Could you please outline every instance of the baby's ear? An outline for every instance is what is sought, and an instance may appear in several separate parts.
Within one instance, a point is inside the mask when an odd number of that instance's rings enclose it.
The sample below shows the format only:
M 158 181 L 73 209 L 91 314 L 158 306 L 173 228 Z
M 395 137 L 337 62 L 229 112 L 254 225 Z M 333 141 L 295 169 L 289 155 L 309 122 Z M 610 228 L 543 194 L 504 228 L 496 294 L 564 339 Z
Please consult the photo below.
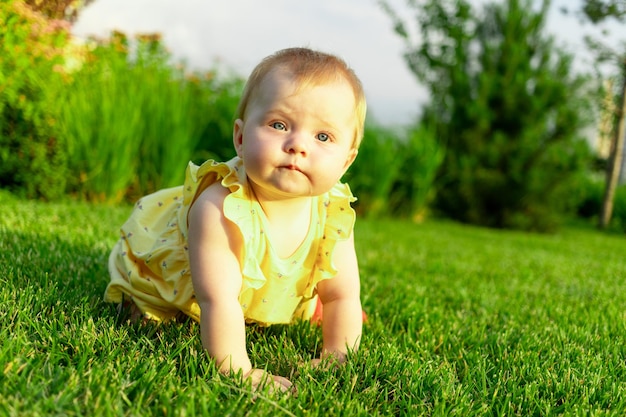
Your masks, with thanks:
M 344 170 L 348 171 L 346 170 L 349 168 L 356 158 L 358 154 L 358 149 L 356 148 L 352 148 L 349 152 L 344 168 Z
M 242 119 L 238 119 L 234 121 L 233 132 L 233 144 L 238 156 L 241 158 L 243 149 L 243 137 L 244 123 Z

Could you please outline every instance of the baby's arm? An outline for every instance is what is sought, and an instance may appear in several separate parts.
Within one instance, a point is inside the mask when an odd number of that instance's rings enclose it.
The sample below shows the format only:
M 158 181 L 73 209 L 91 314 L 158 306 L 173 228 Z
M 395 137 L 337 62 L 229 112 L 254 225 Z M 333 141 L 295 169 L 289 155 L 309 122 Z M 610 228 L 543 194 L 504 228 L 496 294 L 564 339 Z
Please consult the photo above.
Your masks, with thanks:
M 215 185 L 207 188 L 197 199 L 190 210 L 189 217 L 189 255 L 192 279 L 196 298 L 201 310 L 200 324 L 202 344 L 209 354 L 217 363 L 221 372 L 228 374 L 240 372 L 251 379 L 254 386 L 262 384 L 266 374 L 261 370 L 253 369 L 246 350 L 245 320 L 238 298 L 242 283 L 242 278 L 238 257 L 243 245 L 242 238 L 236 226 L 224 217 L 222 209 L 224 199 L 229 192 L 220 185 Z M 271 375 L 277 389 L 287 389 L 291 384 L 287 379 Z
M 322 357 L 333 356 L 341 362 L 345 361 L 348 350 L 357 350 L 362 332 L 362 309 L 360 299 L 360 283 L 358 265 L 352 236 L 348 240 L 338 242 L 335 247 L 333 260 L 338 272 L 334 278 L 321 281 L 318 285 L 318 293 L 323 306 L 323 317 L 322 324 L 323 342 Z

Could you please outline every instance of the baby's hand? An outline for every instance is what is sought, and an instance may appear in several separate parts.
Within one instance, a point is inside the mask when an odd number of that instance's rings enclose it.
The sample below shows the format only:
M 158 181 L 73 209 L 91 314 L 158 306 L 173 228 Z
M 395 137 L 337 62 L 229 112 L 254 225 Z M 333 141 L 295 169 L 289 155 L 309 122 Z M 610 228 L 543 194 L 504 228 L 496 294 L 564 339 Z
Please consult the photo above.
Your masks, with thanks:
M 320 359 L 312 359 L 310 363 L 312 368 L 316 368 L 319 367 L 322 362 L 322 360 Z
M 295 388 L 291 382 L 287 378 L 271 374 L 261 369 L 253 369 L 245 375 L 245 379 L 249 379 L 254 390 L 261 390 L 267 387 L 270 393 L 279 392 L 294 392 Z

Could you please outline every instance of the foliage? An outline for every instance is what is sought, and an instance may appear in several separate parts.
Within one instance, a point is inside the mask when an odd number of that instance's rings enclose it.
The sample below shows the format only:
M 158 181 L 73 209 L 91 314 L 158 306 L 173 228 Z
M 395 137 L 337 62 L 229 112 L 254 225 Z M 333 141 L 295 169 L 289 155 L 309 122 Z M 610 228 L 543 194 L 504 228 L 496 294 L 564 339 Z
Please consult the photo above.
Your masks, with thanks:
M 115 230 L 126 218 L 131 208 L 79 203 L 51 204 L 20 200 L 0 192 L 0 300 L 0 415 L 146 416 L 159 415 L 308 416 L 517 415 L 521 416 L 580 415 L 623 416 L 626 412 L 626 331 L 624 319 L 626 262 L 623 237 L 567 227 L 550 236 L 484 229 L 445 222 L 428 221 L 419 226 L 398 221 L 360 221 L 355 234 L 361 270 L 363 305 L 369 316 L 360 349 L 345 366 L 328 370 L 313 370 L 306 364 L 320 349 L 321 329 L 305 324 L 248 329 L 248 347 L 254 364 L 291 377 L 298 389 L 298 396 L 271 396 L 266 393 L 254 394 L 238 380 L 220 377 L 202 348 L 196 323 L 180 323 L 161 326 L 130 326 L 118 319 L 115 306 L 104 303 L 102 295 L 108 281 L 107 256 L 117 237 Z
M 235 76 L 225 78 L 210 78 L 196 85 L 211 92 L 209 99 L 210 109 L 207 113 L 202 115 L 204 125 L 194 152 L 194 161 L 198 163 L 211 159 L 225 161 L 235 156 L 232 135 L 235 113 L 244 84 L 244 80 Z
M 421 36 L 414 42 L 402 20 L 387 5 L 387 11 L 394 18 L 397 32 L 406 39 L 407 50 L 405 57 L 410 69 L 430 89 L 432 102 L 424 109 L 423 122 L 434 127 L 437 137 L 446 148 L 437 187 L 437 207 L 450 217 L 464 221 L 494 227 L 508 227 L 542 231 L 553 230 L 559 223 L 560 217 L 572 209 L 576 202 L 571 200 L 573 183 L 587 162 L 588 147 L 578 133 L 586 123 L 584 94 L 585 78 L 572 75 L 570 56 L 556 48 L 552 39 L 544 34 L 543 27 L 548 3 L 544 2 L 540 11 L 533 10 L 529 1 L 508 0 L 503 4 L 486 5 L 481 14 L 474 10 L 466 0 L 429 1 L 424 5 L 408 1 L 417 11 L 417 23 Z
M 63 50 L 67 42 L 68 33 L 65 27 L 49 21 L 18 0 L 0 2 L 0 187 L 18 191 L 28 197 L 58 198 L 64 191 L 66 174 L 65 155 L 62 151 L 63 139 L 59 134 L 56 119 L 57 104 L 55 95 L 50 94 L 50 87 L 63 83 Z
M 618 230 L 622 232 L 626 233 L 626 184 L 623 184 L 616 189 L 614 204 L 614 208 L 612 222 L 613 227 Z
M 436 175 L 443 161 L 445 150 L 438 142 L 434 130 L 425 125 L 421 125 L 410 129 L 408 139 L 400 149 L 400 153 L 404 158 L 400 175 L 396 180 L 395 185 L 394 205 L 398 207 L 396 211 L 419 223 L 425 219 L 432 201 L 436 195 L 435 180 Z
M 626 60 L 626 46 L 624 39 L 620 39 L 616 47 L 602 39 L 589 35 L 585 37 L 585 42 L 589 51 L 595 58 L 596 70 L 601 81 L 605 81 L 606 75 L 599 68 L 608 64 L 608 71 L 614 75 L 610 78 L 620 79 L 623 86 L 625 77 L 624 71 Z M 588 20 L 595 25 L 599 25 L 604 22 L 613 19 L 620 23 L 626 21 L 626 1 L 622 0 L 583 0 L 581 14 Z M 603 36 L 611 35 L 611 32 L 605 28 L 601 31 Z M 617 101 L 620 94 L 618 90 L 617 83 L 615 83 L 616 95 L 615 100 Z M 612 33 L 618 36 L 622 35 L 621 31 L 620 33 Z M 565 12 L 569 11 L 565 8 Z
M 224 155 L 225 142 L 232 149 L 232 119 L 242 81 L 236 78 L 222 79 L 214 72 L 203 74 L 188 74 L 183 65 L 174 65 L 157 35 L 144 35 L 132 40 L 120 33 L 114 33 L 110 39 L 90 43 L 87 49 L 68 44 L 67 23 L 44 17 L 19 0 L 0 3 L 0 122 L 0 186 L 31 198 L 58 199 L 68 192 L 82 198 L 113 201 L 129 198 L 181 183 L 187 160 Z M 62 6 L 61 2 L 35 2 L 36 7 L 47 13 L 46 7 Z M 75 64 L 71 73 L 66 72 L 71 59 Z
M 8 38 L 2 45 L 9 51 L 2 56 L 3 72 L 10 76 L 1 100 L 3 135 L 0 144 L 1 169 L 0 186 L 30 197 L 59 198 L 66 194 L 92 201 L 132 201 L 145 193 L 182 183 L 187 160 L 200 163 L 207 159 L 226 160 L 234 156 L 232 141 L 233 117 L 244 82 L 238 77 L 221 77 L 215 72 L 189 74 L 183 64 L 174 64 L 158 35 L 143 35 L 130 39 L 124 33 L 115 32 L 105 39 L 91 39 L 85 45 L 67 44 L 67 24 L 33 12 L 20 2 L 15 4 L 16 9 L 29 18 L 20 20 L 5 19 L 9 23 L 20 22 L 20 26 L 3 26 Z M 363 145 L 356 163 L 346 177 L 360 199 L 358 209 L 367 216 L 380 217 L 394 213 L 422 218 L 432 193 L 432 178 L 438 163 L 437 159 L 430 160 L 427 153 L 436 151 L 432 136 L 417 128 L 407 132 L 396 131 L 368 122 Z M 74 11 L 79 3 L 63 1 L 34 1 L 33 6 L 48 16 L 60 17 L 60 10 L 68 7 Z M 30 35 L 33 22 L 45 29 Z M 12 120 L 16 107 L 22 117 L 17 124 Z M 3 4 L 3 11 L 13 9 Z
M 349 183 L 359 200 L 357 205 L 359 213 L 367 217 L 378 217 L 390 213 L 390 198 L 393 184 L 400 173 L 402 155 L 399 151 L 400 147 L 400 141 L 397 134 L 389 129 L 369 123 L 365 129 L 357 158 L 343 180 Z
M 186 161 L 202 162 L 207 159 L 226 160 L 234 156 L 232 141 L 233 117 L 244 82 L 238 77 L 218 77 L 218 73 L 189 74 L 183 65 L 174 65 L 157 35 L 144 35 L 131 39 L 122 33 L 114 32 L 109 38 L 89 41 L 85 46 L 75 46 L 67 55 L 74 63 L 72 71 L 57 82 L 40 85 L 41 96 L 54 98 L 54 106 L 35 100 L 26 100 L 27 104 L 48 120 L 55 121 L 47 126 L 46 133 L 54 132 L 59 139 L 50 145 L 51 152 L 63 158 L 53 172 L 16 167 L 17 174 L 29 179 L 35 171 L 51 182 L 44 189 L 49 199 L 59 197 L 65 192 L 82 199 L 100 201 L 131 201 L 156 189 L 179 185 L 183 179 Z M 411 216 L 424 213 L 432 187 L 432 177 L 437 168 L 437 159 L 431 160 L 428 155 L 436 150 L 433 138 L 420 128 L 405 132 L 384 128 L 369 121 L 359 156 L 346 177 L 360 199 L 358 209 L 367 216 L 379 217 L 397 213 Z M 12 128 L 8 130 L 16 139 L 16 143 L 27 144 L 32 142 L 21 140 L 23 132 Z M 16 185 L 15 190 L 30 184 Z M 51 163 L 47 155 L 42 162 Z
M 605 189 L 605 182 L 603 177 L 598 177 L 588 176 L 583 179 L 579 185 L 579 190 L 581 194 L 581 201 L 577 209 L 577 215 L 582 218 L 597 223 L 599 213 L 601 213 Z M 609 230 L 621 232 L 626 232 L 626 183 L 616 188 L 614 200 L 613 215 L 609 224 L 607 225 Z
M 215 101 L 221 99 L 223 89 L 213 73 L 202 75 L 186 75 L 184 65 L 175 66 L 170 63 L 170 55 L 163 47 L 157 35 L 144 35 L 137 38 L 134 43 L 121 33 L 114 33 L 109 40 L 100 42 L 89 52 L 81 69 L 73 74 L 72 85 L 60 93 L 63 111 L 61 119 L 62 132 L 67 139 L 70 171 L 74 173 L 69 190 L 90 199 L 119 201 L 129 193 L 134 197 L 182 183 L 186 161 L 193 159 L 199 151 L 200 141 L 217 109 L 224 112 L 223 106 L 216 106 Z M 220 143 L 227 134 L 218 127 L 210 130 L 213 142 Z M 206 139 L 202 146 L 210 147 L 212 143 Z
M 613 17 L 619 20 L 626 18 L 626 2 L 623 0 L 584 0 L 583 5 L 583 11 L 594 24 L 609 17 Z
M 357 158 L 343 180 L 349 183 L 358 199 L 356 207 L 359 214 L 369 218 L 378 218 L 394 215 L 398 215 L 419 222 L 426 217 L 427 209 L 434 195 L 433 181 L 444 154 L 430 130 L 422 126 L 415 126 L 405 131 L 384 127 L 368 121 Z
M 40 13 L 50 19 L 57 20 L 66 20 L 72 22 L 76 21 L 78 17 L 78 12 L 84 7 L 93 2 L 93 0 L 23 0 L 31 9 Z

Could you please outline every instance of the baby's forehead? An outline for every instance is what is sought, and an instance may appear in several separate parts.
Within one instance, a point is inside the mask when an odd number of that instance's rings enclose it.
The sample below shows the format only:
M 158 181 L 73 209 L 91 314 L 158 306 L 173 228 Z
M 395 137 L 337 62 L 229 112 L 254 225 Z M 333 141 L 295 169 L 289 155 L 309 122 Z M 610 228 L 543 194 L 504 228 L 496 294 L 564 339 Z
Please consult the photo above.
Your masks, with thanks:
M 291 89 L 293 94 L 297 94 L 316 87 L 331 85 L 340 87 L 340 86 L 348 87 L 343 91 L 354 96 L 356 102 L 356 95 L 352 86 L 348 79 L 340 74 L 336 74 L 309 72 L 293 72 L 287 67 L 283 67 L 279 66 L 270 71 L 260 80 L 259 84 L 253 93 L 253 99 L 254 95 L 275 94 L 276 83 L 278 83 Z M 340 88 L 336 91 L 342 91 Z

